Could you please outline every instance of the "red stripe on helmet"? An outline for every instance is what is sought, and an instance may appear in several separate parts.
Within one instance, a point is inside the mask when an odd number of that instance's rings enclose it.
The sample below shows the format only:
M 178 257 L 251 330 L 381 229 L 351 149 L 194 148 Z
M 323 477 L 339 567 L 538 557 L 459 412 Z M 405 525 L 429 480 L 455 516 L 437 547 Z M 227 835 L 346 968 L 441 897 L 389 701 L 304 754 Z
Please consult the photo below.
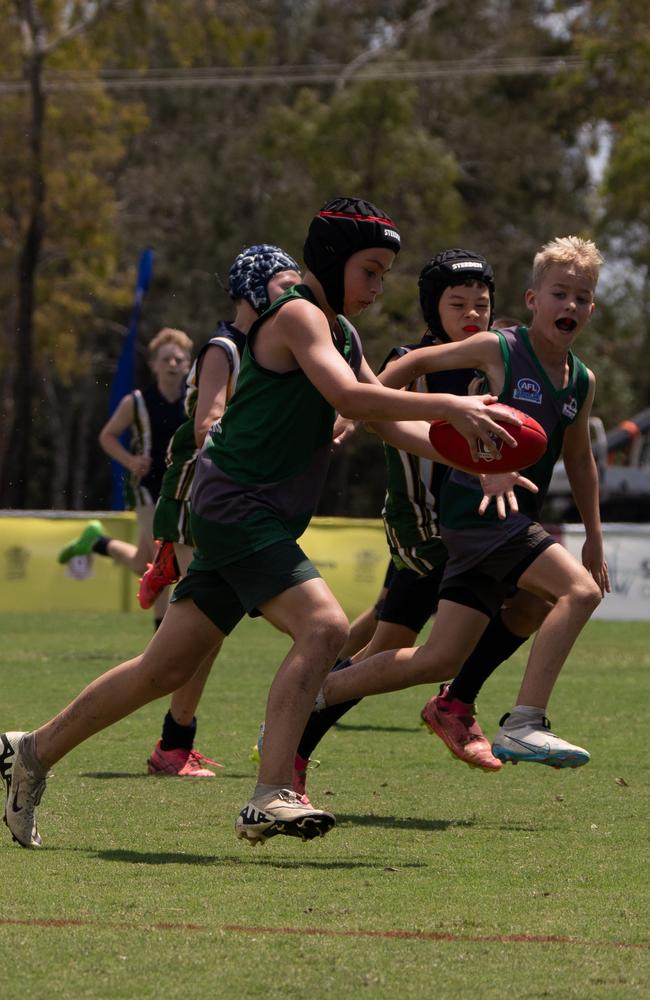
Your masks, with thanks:
M 380 217 L 340 212 L 323 211 L 319 213 L 319 217 L 326 218 L 342 218 L 354 221 L 361 221 L 374 222 L 389 226 L 396 229 L 395 223 L 387 217 Z

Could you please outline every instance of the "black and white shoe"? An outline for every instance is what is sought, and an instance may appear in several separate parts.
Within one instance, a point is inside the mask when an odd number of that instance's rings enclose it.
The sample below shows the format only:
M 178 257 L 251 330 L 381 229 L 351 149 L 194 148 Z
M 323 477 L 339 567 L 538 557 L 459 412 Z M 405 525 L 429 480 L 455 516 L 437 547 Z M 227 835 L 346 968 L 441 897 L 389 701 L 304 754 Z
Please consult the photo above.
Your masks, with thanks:
M 238 838 L 247 840 L 251 846 L 263 843 L 270 838 L 277 835 L 297 837 L 303 840 L 310 840 L 324 835 L 336 825 L 335 817 L 330 813 L 305 805 L 292 789 L 284 788 L 248 801 L 237 818 L 235 829 Z
M 37 829 L 35 814 L 35 808 L 39 804 L 45 789 L 45 776 L 33 772 L 26 764 L 21 753 L 21 743 L 26 734 L 22 732 L 8 732 L 0 735 L 0 777 L 5 785 L 6 793 L 4 821 L 12 834 L 14 840 L 25 848 L 41 847 L 41 839 Z

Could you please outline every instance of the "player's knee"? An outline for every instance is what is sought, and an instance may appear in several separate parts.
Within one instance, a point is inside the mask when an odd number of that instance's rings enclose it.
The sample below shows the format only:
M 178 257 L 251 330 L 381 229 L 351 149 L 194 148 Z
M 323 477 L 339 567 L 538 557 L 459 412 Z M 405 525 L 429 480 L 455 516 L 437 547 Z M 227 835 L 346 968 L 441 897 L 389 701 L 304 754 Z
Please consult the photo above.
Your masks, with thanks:
M 328 652 L 333 648 L 335 655 L 349 637 L 350 631 L 349 621 L 341 609 L 330 608 L 322 612 L 310 623 L 306 631 L 311 644 L 316 644 Z
M 570 595 L 572 602 L 586 613 L 591 614 L 598 606 L 603 598 L 600 589 L 594 580 L 586 572 L 585 575 L 575 582 L 571 590 Z
M 148 684 L 154 693 L 152 697 L 160 697 L 172 693 L 184 685 L 193 675 L 196 671 L 197 663 L 192 664 L 187 657 L 177 657 L 167 660 L 163 657 L 158 656 L 154 659 L 145 653 L 141 666 L 142 673 L 146 678 Z

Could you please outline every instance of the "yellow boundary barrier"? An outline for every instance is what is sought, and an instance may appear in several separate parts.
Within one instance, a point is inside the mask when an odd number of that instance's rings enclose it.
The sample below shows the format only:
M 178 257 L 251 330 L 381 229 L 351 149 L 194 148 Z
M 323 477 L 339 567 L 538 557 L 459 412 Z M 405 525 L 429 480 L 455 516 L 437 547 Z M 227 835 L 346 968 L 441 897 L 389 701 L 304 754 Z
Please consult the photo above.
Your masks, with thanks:
M 56 559 L 61 548 L 78 534 L 90 518 L 101 518 L 108 535 L 136 542 L 137 527 L 133 513 L 99 512 L 26 512 L 0 511 L 0 610 L 13 612 L 34 611 L 140 611 L 136 598 L 137 581 L 134 575 L 110 559 L 96 556 L 75 560 L 73 565 L 61 566 Z M 318 568 L 351 619 L 374 603 L 382 586 L 388 561 L 388 552 L 381 521 L 338 518 L 314 518 L 301 540 L 302 547 Z M 605 556 L 609 563 L 612 588 L 595 614 L 596 618 L 650 620 L 650 526 L 635 524 L 604 524 Z M 584 537 L 582 525 L 566 525 L 558 528 L 558 537 L 579 560 Z
M 98 556 L 84 557 L 64 567 L 57 562 L 57 555 L 64 545 L 79 534 L 88 519 L 101 519 L 108 535 L 135 542 L 137 538 L 137 527 L 133 513 L 99 512 L 34 512 L 0 512 L 0 608 L 4 611 L 140 611 L 136 598 L 137 580 L 133 574 L 110 559 Z M 388 559 L 388 553 L 381 521 L 334 518 L 315 518 L 300 542 L 308 556 L 312 559 L 351 619 L 374 602 L 382 586 Z

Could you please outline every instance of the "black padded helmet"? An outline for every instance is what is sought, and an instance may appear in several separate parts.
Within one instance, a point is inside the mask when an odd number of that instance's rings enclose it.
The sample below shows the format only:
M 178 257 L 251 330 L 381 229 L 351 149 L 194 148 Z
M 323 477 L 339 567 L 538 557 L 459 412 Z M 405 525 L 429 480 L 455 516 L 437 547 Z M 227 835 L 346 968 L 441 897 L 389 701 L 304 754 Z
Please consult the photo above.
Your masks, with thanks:
M 353 254 L 362 249 L 376 247 L 384 247 L 396 253 L 400 250 L 400 235 L 393 221 L 374 205 L 362 199 L 340 197 L 326 203 L 310 224 L 304 248 L 304 259 L 307 266 L 320 282 L 328 302 L 336 313 L 342 313 L 344 305 L 344 273 L 345 263 Z
M 445 341 L 449 339 L 442 328 L 439 316 L 439 301 L 445 289 L 452 286 L 464 284 L 468 281 L 479 281 L 487 286 L 490 299 L 490 315 L 488 325 L 491 323 L 494 312 L 495 282 L 493 270 L 483 255 L 460 248 L 454 248 L 439 252 L 425 265 L 420 274 L 418 283 L 420 296 L 420 302 L 424 318 L 431 332 Z

